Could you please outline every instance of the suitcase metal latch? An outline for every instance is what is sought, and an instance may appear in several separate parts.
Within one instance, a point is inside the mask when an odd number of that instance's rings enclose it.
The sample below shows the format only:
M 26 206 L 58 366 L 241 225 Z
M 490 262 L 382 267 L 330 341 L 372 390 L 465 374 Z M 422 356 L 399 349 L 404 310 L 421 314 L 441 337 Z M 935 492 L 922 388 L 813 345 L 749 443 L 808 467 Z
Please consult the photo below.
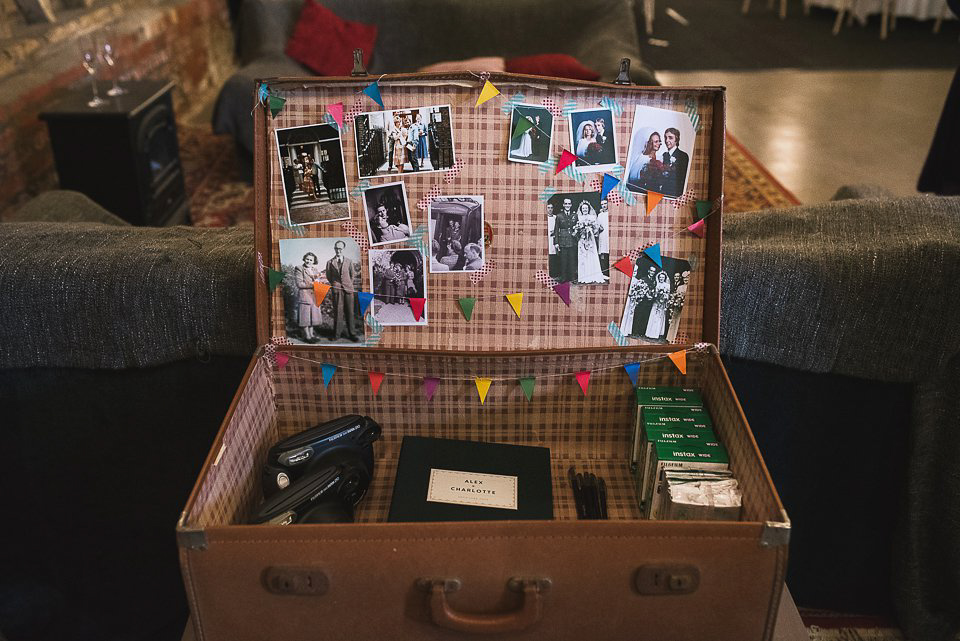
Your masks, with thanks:
M 262 579 L 264 587 L 271 593 L 281 595 L 320 596 L 325 594 L 329 589 L 329 580 L 323 571 L 315 568 L 269 567 L 263 573 Z
M 699 569 L 695 566 L 683 564 L 654 564 L 642 566 L 637 570 L 634 581 L 635 586 L 638 592 L 643 595 L 680 595 L 694 593 L 699 586 L 700 578 Z

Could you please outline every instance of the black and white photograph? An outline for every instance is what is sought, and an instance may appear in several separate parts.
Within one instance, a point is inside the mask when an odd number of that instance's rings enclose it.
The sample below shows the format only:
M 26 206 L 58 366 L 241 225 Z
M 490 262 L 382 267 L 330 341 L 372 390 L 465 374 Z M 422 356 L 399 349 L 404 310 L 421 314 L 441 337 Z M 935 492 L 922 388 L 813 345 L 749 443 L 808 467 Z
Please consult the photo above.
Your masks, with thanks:
M 484 264 L 484 231 L 483 196 L 470 195 L 468 196 L 446 196 L 431 199 L 429 207 L 429 237 L 431 250 L 430 273 L 466 272 L 480 270 Z
M 623 334 L 647 342 L 666 343 L 676 338 L 678 332 L 691 272 L 689 261 L 666 256 L 661 256 L 662 268 L 655 264 L 646 255 L 642 255 L 635 264 L 620 326 Z
M 632 192 L 645 193 L 649 191 L 662 194 L 666 198 L 671 199 L 683 196 L 690 169 L 690 160 L 694 152 L 695 133 L 689 117 L 686 113 L 638 105 L 635 112 L 626 168 L 626 188 Z
M 569 117 L 570 121 L 571 149 L 577 158 L 575 165 L 583 173 L 603 172 L 613 169 L 618 163 L 617 143 L 615 139 L 614 118 L 611 109 L 586 109 L 571 112 Z
M 510 135 L 508 161 L 522 163 L 541 164 L 549 158 L 552 144 L 553 116 L 547 108 L 541 106 L 520 103 L 513 108 L 509 129 Z
M 283 283 L 287 336 L 294 343 L 360 345 L 364 337 L 364 323 L 360 314 L 357 293 L 362 287 L 362 268 L 360 247 L 352 238 L 294 238 L 279 240 L 281 268 L 284 273 Z M 326 285 L 330 288 L 323 295 L 322 288 L 314 285 Z
M 358 170 L 361 178 L 402 175 L 412 173 L 440 171 L 452 168 L 455 160 L 451 113 L 449 105 L 362 113 L 354 118 L 358 161 Z
M 546 203 L 548 233 L 549 275 L 558 281 L 584 285 L 606 285 L 609 281 L 609 217 L 606 200 L 601 201 L 599 192 L 562 193 L 551 196 Z
M 346 219 L 350 218 L 343 153 L 339 132 L 334 125 L 318 124 L 275 130 L 289 225 L 306 225 Z
M 409 240 L 411 233 L 411 227 L 408 210 L 407 198 L 403 181 L 375 186 L 363 191 L 363 199 L 368 232 L 371 245 L 375 246 Z
M 425 260 L 419 249 L 370 249 L 369 254 L 370 270 L 374 297 L 371 303 L 373 317 L 383 326 L 407 326 L 427 324 L 429 304 L 425 301 L 419 320 L 415 318 L 411 298 L 427 299 Z

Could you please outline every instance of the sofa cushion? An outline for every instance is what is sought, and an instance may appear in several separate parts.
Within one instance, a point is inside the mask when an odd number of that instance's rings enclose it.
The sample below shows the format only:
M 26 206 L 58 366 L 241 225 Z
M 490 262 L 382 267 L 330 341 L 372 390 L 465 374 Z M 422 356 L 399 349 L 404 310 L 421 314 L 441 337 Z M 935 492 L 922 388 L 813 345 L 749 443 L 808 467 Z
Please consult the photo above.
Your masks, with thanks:
M 600 75 L 596 72 L 584 66 L 575 58 L 569 55 L 560 53 L 553 53 L 513 58 L 506 61 L 505 68 L 506 72 L 525 74 L 558 77 L 593 81 L 599 79 Z
M 342 20 L 332 11 L 312 0 L 306 0 L 291 37 L 286 46 L 286 54 L 321 76 L 345 76 L 350 74 L 353 67 L 353 49 L 362 49 L 364 66 L 369 66 L 377 36 L 377 26 L 356 22 Z

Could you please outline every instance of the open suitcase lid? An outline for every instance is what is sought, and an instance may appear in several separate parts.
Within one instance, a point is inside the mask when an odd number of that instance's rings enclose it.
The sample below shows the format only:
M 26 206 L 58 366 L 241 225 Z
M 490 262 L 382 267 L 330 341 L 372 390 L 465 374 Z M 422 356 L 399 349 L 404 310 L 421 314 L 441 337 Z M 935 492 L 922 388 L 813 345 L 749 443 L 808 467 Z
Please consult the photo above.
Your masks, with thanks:
M 362 346 L 424 350 L 512 351 L 649 345 L 651 350 L 662 350 L 666 344 L 717 343 L 719 327 L 725 96 L 723 87 L 641 87 L 500 73 L 484 75 L 501 93 L 476 107 L 484 81 L 472 72 L 328 78 L 282 78 L 265 80 L 271 94 L 286 101 L 274 117 L 266 105 L 255 109 L 256 250 L 260 268 L 256 280 L 258 343 L 302 343 L 293 312 L 284 311 L 298 305 L 292 271 L 299 261 L 281 265 L 280 239 L 352 237 L 359 243 L 363 292 L 373 292 L 369 249 L 419 248 L 423 251 L 426 286 L 426 326 L 381 326 L 366 309 Z M 382 110 L 362 89 L 377 81 L 386 111 L 449 104 L 455 165 L 452 169 L 362 178 L 358 162 L 355 116 Z M 568 306 L 553 288 L 549 275 L 547 202 L 559 195 L 599 191 L 605 174 L 622 180 L 609 194 L 609 279 L 606 284 L 570 285 Z M 276 130 L 318 124 L 340 130 L 349 218 L 308 225 L 290 225 Z M 623 315 L 632 280 L 613 265 L 626 256 L 644 268 L 656 266 L 641 250 L 657 242 L 663 257 L 691 264 L 678 330 L 658 342 L 626 337 L 634 326 Z M 696 132 L 692 149 L 682 135 L 679 148 L 691 151 L 684 197 L 664 200 L 647 216 L 647 194 L 625 190 L 628 160 L 637 106 L 676 111 L 663 120 L 638 127 L 635 137 L 642 146 L 654 129 L 663 134 L 672 117 Z M 436 196 L 483 195 L 486 269 L 476 272 L 430 273 L 429 201 Z M 572 167 L 556 173 L 556 162 L 562 150 L 572 150 L 570 111 L 608 109 L 618 165 L 602 173 L 585 173 Z M 368 188 L 403 181 L 413 237 L 409 240 L 370 248 L 363 194 Z M 512 111 L 515 104 L 546 106 L 554 117 L 548 160 L 541 165 L 508 161 Z M 703 239 L 687 229 L 696 219 L 696 201 L 710 201 Z M 286 272 L 288 283 L 269 290 L 268 268 Z M 463 296 L 476 299 L 471 321 L 466 319 L 458 302 Z M 338 128 L 326 107 L 343 103 L 343 126 Z M 505 296 L 523 293 L 519 317 Z M 675 275 L 684 268 L 682 262 L 666 261 L 664 269 Z M 669 282 L 671 295 L 676 293 L 678 282 Z M 321 348 L 339 345 L 322 339 Z M 321 269 L 329 257 L 318 256 Z

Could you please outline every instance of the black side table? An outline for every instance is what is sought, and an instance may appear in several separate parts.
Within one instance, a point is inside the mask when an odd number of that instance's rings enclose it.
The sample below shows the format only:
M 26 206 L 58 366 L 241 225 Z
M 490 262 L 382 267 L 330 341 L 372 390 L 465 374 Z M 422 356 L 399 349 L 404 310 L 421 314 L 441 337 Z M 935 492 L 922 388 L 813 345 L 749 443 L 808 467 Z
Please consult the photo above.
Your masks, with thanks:
M 136 81 L 121 84 L 129 93 L 115 97 L 105 96 L 105 88 L 99 92 L 108 102 L 96 109 L 86 106 L 92 92 L 86 83 L 39 115 L 47 123 L 61 188 L 82 192 L 108 210 L 135 225 L 160 226 L 181 224 L 187 221 L 188 211 L 171 96 L 173 82 L 151 81 Z

